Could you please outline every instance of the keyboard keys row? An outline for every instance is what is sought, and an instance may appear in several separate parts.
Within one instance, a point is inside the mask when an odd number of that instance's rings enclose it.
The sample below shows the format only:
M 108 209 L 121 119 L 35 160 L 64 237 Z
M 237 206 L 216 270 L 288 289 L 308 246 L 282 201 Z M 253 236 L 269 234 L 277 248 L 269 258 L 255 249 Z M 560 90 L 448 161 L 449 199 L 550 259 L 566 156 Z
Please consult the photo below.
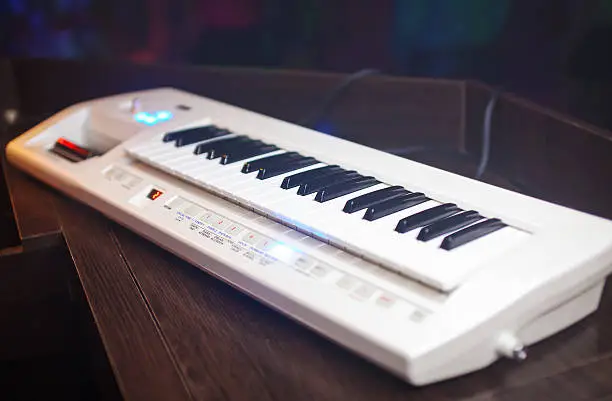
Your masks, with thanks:
M 169 133 L 163 136 L 163 142 L 174 142 L 176 147 L 195 146 L 191 152 L 176 154 L 176 160 L 171 160 L 165 155 L 155 158 L 185 176 L 195 176 L 226 194 L 237 198 L 242 198 L 258 206 L 263 205 L 297 222 L 303 222 L 307 216 L 313 215 L 310 220 L 325 223 L 326 215 L 322 218 L 315 205 L 320 204 L 324 213 L 333 212 L 336 219 L 342 220 L 341 215 L 352 215 L 358 212 L 364 212 L 360 220 L 373 224 L 381 221 L 390 226 L 388 220 L 403 214 L 390 228 L 397 234 L 405 234 L 419 229 L 415 239 L 422 242 L 427 242 L 443 236 L 439 248 L 449 251 L 485 236 L 506 226 L 500 219 L 487 219 L 475 211 L 465 211 L 451 203 L 440 204 L 421 192 L 413 192 L 401 186 L 384 184 L 374 176 L 364 176 L 353 170 L 347 170 L 338 165 L 327 165 L 316 159 L 241 135 L 213 126 L 207 126 Z M 224 167 L 240 161 L 244 163 L 238 168 L 244 177 L 238 177 Z M 254 179 L 268 185 L 260 188 L 252 184 Z M 276 192 L 271 189 L 270 184 L 287 192 Z M 215 165 L 202 164 L 202 160 L 208 160 Z M 310 205 L 305 209 L 301 198 Z M 418 205 L 426 206 L 415 213 Z M 182 170 L 171 166 L 181 166 Z
M 347 171 L 336 165 L 330 165 L 283 177 L 280 187 L 287 190 L 298 187 L 297 194 L 304 196 L 316 193 L 314 200 L 320 203 L 325 202 L 380 184 L 380 181 L 373 177 L 365 177 L 354 171 Z M 443 204 L 401 219 L 395 228 L 397 233 L 406 233 L 418 228 L 422 228 L 416 238 L 420 241 L 428 241 L 464 228 L 484 218 L 475 211 L 464 212 L 454 204 Z M 342 210 L 346 213 L 354 213 L 360 210 L 367 209 L 362 219 L 369 221 L 374 221 L 431 200 L 424 193 L 413 193 L 400 186 L 390 186 L 347 200 Z M 267 179 L 318 163 L 316 159 L 302 156 L 295 152 L 259 159 L 244 165 L 242 172 L 246 174 L 258 170 L 257 179 Z M 468 242 L 470 238 L 476 239 L 476 231 L 468 227 L 463 234 L 457 233 L 454 240 L 447 241 L 443 249 L 449 250 Z M 482 236 L 487 234 L 482 229 L 478 231 Z M 504 227 L 500 224 L 498 229 Z

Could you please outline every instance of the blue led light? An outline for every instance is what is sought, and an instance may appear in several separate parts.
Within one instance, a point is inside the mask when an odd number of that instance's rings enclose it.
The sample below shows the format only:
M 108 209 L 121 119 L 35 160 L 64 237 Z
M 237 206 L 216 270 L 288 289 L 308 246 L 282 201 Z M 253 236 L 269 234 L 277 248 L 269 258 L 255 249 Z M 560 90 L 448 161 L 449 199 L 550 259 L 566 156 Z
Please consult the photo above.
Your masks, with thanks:
M 163 120 L 161 121 L 169 120 L 172 116 L 172 114 L 168 111 L 160 111 L 156 113 L 156 116 L 158 120 Z
M 272 248 L 268 250 L 268 253 L 276 258 L 281 261 L 290 262 L 296 253 L 292 248 L 284 244 L 280 243 L 277 243 L 272 246 Z
M 148 117 L 148 113 L 142 112 L 140 112 L 134 115 L 135 120 L 140 122 L 144 122 L 147 117 Z
M 166 121 L 172 118 L 172 114 L 168 111 L 159 111 L 153 114 L 146 112 L 139 112 L 134 115 L 134 119 L 139 122 L 149 125 L 154 125 L 161 122 Z

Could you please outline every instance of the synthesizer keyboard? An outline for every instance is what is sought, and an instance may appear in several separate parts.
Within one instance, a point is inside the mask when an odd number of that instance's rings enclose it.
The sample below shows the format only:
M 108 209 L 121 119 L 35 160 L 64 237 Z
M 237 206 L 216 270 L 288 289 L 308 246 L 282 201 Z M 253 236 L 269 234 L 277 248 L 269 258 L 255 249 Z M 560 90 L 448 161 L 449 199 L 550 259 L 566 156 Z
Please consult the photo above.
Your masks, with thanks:
M 226 104 L 168 87 L 87 101 L 65 109 L 8 143 L 7 160 L 26 172 L 99 211 L 187 261 L 415 385 L 424 385 L 484 368 L 501 357 L 525 359 L 526 347 L 562 330 L 595 311 L 612 266 L 612 222 L 473 180 Z

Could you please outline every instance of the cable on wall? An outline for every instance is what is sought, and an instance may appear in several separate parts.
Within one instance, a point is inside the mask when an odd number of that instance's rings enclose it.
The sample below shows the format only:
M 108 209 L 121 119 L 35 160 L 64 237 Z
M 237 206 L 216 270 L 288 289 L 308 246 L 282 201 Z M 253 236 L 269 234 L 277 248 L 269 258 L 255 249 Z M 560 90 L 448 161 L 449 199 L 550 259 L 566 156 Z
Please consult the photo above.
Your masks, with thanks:
M 310 128 L 316 127 L 326 115 L 334 104 L 346 91 L 352 84 L 361 79 L 368 76 L 379 74 L 381 71 L 374 69 L 362 69 L 345 77 L 336 87 L 331 90 L 317 108 L 297 124 Z

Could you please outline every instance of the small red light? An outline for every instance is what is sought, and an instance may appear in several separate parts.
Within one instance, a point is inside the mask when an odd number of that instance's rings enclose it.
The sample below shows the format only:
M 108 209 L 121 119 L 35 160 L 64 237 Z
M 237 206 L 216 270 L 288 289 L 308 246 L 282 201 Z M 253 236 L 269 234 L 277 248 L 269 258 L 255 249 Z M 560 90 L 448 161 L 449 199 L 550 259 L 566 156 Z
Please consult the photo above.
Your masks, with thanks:
M 57 141 L 58 144 L 63 146 L 84 157 L 89 157 L 90 155 L 90 151 L 77 145 L 70 141 L 64 138 L 59 138 Z

